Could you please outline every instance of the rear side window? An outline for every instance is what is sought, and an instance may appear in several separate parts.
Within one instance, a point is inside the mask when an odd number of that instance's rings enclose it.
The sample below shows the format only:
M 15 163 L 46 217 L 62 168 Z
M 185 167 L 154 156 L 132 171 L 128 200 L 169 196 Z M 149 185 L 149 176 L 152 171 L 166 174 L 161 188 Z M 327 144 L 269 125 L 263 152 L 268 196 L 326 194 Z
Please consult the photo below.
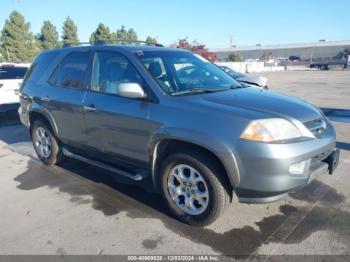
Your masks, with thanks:
M 82 53 L 72 53 L 65 57 L 58 67 L 54 71 L 49 81 L 52 85 L 79 89 L 83 88 L 88 68 L 89 63 L 90 53 L 86 52 Z
M 12 79 L 23 79 L 28 69 L 27 67 L 0 67 L 0 79 L 4 80 L 5 79 L 9 80 Z
M 44 74 L 54 60 L 59 54 L 59 52 L 45 52 L 47 53 L 43 53 L 36 58 L 27 72 L 25 76 L 24 81 L 33 82 L 37 82 Z

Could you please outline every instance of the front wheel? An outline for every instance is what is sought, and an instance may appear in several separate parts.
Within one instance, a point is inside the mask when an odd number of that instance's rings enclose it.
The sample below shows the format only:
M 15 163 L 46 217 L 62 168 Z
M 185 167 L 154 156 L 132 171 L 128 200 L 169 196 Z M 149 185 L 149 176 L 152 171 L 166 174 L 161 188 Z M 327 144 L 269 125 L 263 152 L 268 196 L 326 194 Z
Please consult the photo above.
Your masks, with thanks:
M 226 209 L 230 203 L 230 199 L 228 191 L 228 182 L 225 178 L 222 169 L 217 165 L 213 159 L 202 154 L 194 152 L 189 152 L 185 153 L 177 153 L 169 156 L 163 163 L 161 173 L 161 188 L 162 194 L 170 209 L 180 220 L 188 224 L 198 226 L 205 226 L 215 222 Z
M 33 123 L 31 130 L 31 135 L 33 143 L 34 148 L 37 155 L 41 161 L 48 165 L 53 165 L 57 164 L 62 161 L 64 157 L 62 151 L 62 149 L 58 141 L 54 135 L 50 127 L 43 121 L 38 120 Z

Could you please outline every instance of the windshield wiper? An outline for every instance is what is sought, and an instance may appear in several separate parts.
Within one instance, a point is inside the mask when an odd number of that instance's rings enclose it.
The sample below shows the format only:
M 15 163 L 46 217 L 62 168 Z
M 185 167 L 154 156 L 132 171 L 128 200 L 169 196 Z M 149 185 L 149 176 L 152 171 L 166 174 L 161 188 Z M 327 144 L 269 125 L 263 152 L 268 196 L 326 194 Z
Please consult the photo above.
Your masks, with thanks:
M 245 88 L 248 86 L 246 85 L 245 85 L 241 83 L 239 84 L 241 85 L 236 86 L 238 85 L 231 85 L 229 88 L 229 89 L 233 90 L 236 89 Z
M 186 90 L 177 92 L 172 94 L 174 96 L 182 95 L 191 94 L 206 93 L 212 93 L 216 91 L 209 90 L 199 89 L 195 89 L 193 90 Z
M 215 89 L 205 88 L 193 88 L 191 89 L 177 92 L 172 94 L 173 96 L 182 95 L 190 94 L 205 93 L 213 93 L 217 92 L 226 91 L 230 89 L 230 88 Z

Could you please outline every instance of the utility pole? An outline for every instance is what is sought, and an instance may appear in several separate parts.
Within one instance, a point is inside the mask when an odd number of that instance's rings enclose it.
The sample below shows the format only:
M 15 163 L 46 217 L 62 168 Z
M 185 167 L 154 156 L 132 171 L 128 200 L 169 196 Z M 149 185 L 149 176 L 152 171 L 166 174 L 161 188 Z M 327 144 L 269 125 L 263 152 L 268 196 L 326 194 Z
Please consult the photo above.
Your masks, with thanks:
M 311 46 L 310 55 L 310 64 L 312 64 L 313 60 L 313 46 Z

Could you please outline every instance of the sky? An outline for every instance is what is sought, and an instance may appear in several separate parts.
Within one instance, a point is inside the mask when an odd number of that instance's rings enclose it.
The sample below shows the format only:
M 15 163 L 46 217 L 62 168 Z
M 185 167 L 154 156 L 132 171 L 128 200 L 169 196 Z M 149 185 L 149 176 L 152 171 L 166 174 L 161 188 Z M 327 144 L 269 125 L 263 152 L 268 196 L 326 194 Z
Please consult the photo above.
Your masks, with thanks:
M 178 39 L 188 37 L 189 41 L 195 40 L 212 48 L 229 47 L 232 38 L 232 44 L 241 46 L 248 45 L 310 42 L 322 39 L 330 40 L 350 40 L 350 0 L 194 0 L 59 0 L 0 0 L 0 29 L 13 9 L 19 11 L 31 25 L 31 31 L 35 34 L 39 31 L 44 20 L 50 20 L 61 34 L 62 23 L 68 15 L 77 23 L 80 41 L 87 41 L 99 22 L 105 23 L 114 32 L 123 25 L 134 28 L 138 34 L 139 39 L 144 39 L 149 35 L 157 38 L 158 42 L 166 45 L 174 42 Z

